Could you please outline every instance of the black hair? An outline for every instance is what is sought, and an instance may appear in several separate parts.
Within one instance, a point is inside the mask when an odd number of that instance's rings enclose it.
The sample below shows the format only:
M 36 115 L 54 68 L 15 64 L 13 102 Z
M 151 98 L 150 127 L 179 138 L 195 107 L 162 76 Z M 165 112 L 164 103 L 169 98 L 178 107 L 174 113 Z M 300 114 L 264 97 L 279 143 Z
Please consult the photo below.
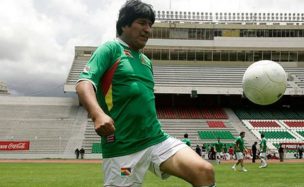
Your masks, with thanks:
M 184 138 L 188 138 L 188 134 L 186 132 L 184 135 Z
M 116 24 L 116 31 L 118 36 L 120 36 L 122 33 L 122 27 L 127 26 L 132 26 L 130 25 L 134 22 L 133 21 L 139 18 L 144 18 L 149 20 L 154 24 L 155 19 L 155 15 L 154 10 L 153 10 L 151 5 L 144 3 L 139 0 L 128 0 L 122 7 L 119 12 L 118 20 Z
M 261 137 L 264 138 L 266 136 L 263 134 L 261 134 Z

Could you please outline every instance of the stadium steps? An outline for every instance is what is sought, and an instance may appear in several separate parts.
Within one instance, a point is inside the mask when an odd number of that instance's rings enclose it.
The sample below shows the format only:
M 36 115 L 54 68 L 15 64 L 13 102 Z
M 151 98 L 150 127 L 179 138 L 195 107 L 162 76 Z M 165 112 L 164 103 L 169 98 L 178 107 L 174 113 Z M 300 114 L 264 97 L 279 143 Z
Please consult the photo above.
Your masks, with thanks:
M 82 146 L 86 151 L 88 153 L 92 153 L 92 145 L 101 142 L 100 136 L 97 135 L 94 128 L 94 125 L 91 119 L 88 119 L 87 122 L 86 128 L 84 134 L 84 139 L 82 145 Z
M 79 129 L 80 123 L 77 117 L 80 109 L 75 99 L 67 98 L 55 98 L 33 97 L 0 97 L 0 139 L 3 141 L 30 141 L 30 150 L 26 151 L 1 151 L 2 159 L 6 155 L 19 154 L 35 155 L 44 154 L 52 154 L 63 155 L 70 140 L 76 131 L 72 129 Z M 66 154 L 74 155 L 74 151 Z M 78 139 L 77 142 L 82 141 Z
M 192 143 L 192 148 L 195 149 L 195 146 L 198 145 L 202 146 L 205 143 L 214 143 L 215 139 L 206 139 L 202 140 L 199 136 L 199 131 L 211 131 L 209 130 L 216 131 L 225 131 L 225 130 L 229 131 L 234 135 L 232 136 L 236 136 L 238 133 L 234 128 L 229 125 L 230 123 L 228 119 L 219 120 L 225 123 L 226 128 L 211 128 L 209 127 L 207 122 L 209 119 L 208 120 L 204 119 L 160 119 L 160 121 L 162 125 L 163 130 L 169 134 L 170 135 L 178 139 L 182 139 L 185 133 L 187 133 Z M 231 143 L 235 140 L 230 139 L 224 140 L 223 138 L 222 142 L 227 143 Z M 219 119 L 214 119 L 211 121 L 217 120 Z
M 230 123 L 233 128 L 238 132 L 238 134 L 243 131 L 245 132 L 245 139 L 244 137 L 246 147 L 252 148 L 251 147 L 255 141 L 259 142 L 259 139 L 247 128 L 246 127 L 238 117 L 233 110 L 229 108 L 225 108 L 225 111 L 228 116 L 231 123 Z

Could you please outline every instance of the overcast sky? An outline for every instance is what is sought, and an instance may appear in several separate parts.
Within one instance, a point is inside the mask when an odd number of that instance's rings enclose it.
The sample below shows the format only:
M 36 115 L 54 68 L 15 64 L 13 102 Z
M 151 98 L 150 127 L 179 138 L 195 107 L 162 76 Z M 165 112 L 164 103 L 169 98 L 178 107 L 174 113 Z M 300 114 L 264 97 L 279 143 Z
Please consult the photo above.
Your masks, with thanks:
M 106 41 L 115 37 L 115 25 L 119 9 L 126 0 L 0 0 L 0 80 L 7 84 L 9 91 L 12 95 L 29 96 L 64 96 L 63 91 L 63 86 L 65 82 L 73 60 L 75 46 L 97 46 Z M 166 10 L 189 11 L 212 12 L 262 12 L 303 13 L 304 7 L 304 0 L 170 0 L 142 0 L 154 6 L 154 10 Z

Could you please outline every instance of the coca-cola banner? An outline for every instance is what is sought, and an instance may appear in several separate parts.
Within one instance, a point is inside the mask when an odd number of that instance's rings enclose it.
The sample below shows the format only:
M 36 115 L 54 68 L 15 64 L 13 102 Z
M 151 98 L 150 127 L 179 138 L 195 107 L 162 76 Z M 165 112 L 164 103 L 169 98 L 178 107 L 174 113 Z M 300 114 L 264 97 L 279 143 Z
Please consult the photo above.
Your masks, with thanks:
M 6 151 L 23 150 L 29 150 L 30 144 L 30 142 L 28 141 L 0 141 L 0 151 Z

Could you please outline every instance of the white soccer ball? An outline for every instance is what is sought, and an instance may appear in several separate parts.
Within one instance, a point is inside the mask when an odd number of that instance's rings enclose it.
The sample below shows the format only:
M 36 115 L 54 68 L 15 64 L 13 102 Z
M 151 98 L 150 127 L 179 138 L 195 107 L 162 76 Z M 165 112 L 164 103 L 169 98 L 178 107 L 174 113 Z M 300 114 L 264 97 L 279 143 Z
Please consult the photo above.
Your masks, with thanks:
M 246 97 L 252 102 L 259 105 L 267 105 L 272 104 L 279 100 L 284 94 L 287 86 L 287 75 L 285 71 L 281 65 L 275 62 L 268 60 L 262 60 L 254 63 L 249 66 L 245 72 L 243 76 L 242 83 L 243 91 Z

